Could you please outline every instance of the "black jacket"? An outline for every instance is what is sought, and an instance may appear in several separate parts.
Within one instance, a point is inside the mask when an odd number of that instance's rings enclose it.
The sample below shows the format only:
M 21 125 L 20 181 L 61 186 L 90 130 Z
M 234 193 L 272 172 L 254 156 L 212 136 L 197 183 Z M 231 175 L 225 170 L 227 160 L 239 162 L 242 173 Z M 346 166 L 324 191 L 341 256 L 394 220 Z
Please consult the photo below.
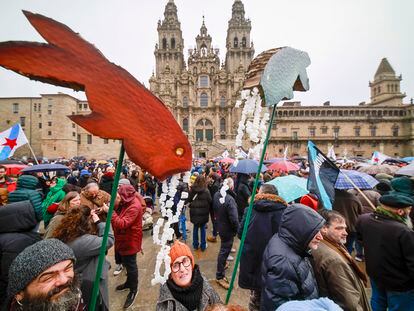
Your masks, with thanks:
M 255 198 L 251 216 L 249 223 L 240 261 L 239 284 L 240 288 L 248 289 L 261 290 L 261 265 L 263 253 L 269 241 L 272 237 L 278 231 L 282 215 L 287 205 L 285 201 L 276 195 L 266 194 L 258 194 Z M 247 209 L 245 209 L 243 220 L 240 224 L 239 233 L 239 238 L 241 238 L 247 212 Z
M 37 223 L 36 216 L 30 201 L 23 201 L 6 205 L 0 208 L 0 302 L 6 302 L 6 293 L 8 281 L 8 273 L 10 265 L 17 255 L 27 247 L 41 240 L 40 235 L 36 232 L 31 232 Z
M 206 224 L 209 219 L 209 209 L 212 203 L 212 199 L 209 190 L 206 188 L 198 189 L 193 187 L 190 192 L 188 200 L 190 209 L 190 219 L 191 223 L 199 225 Z
M 394 291 L 401 292 L 410 290 L 414 290 L 414 232 L 403 223 L 381 214 L 374 213 L 361 215 L 358 219 L 357 224 L 358 237 L 362 240 L 365 252 L 367 274 L 374 280 L 379 288 L 389 291 Z
M 223 240 L 228 240 L 232 238 L 236 235 L 238 228 L 239 223 L 238 219 L 238 215 L 237 206 L 235 199 L 235 193 L 231 190 L 227 190 L 227 193 L 225 197 L 224 203 L 219 203 L 222 196 L 218 190 L 214 195 L 213 204 L 214 212 L 216 219 L 217 230 L 222 241 Z
M 236 200 L 239 210 L 239 215 L 240 219 L 243 214 L 244 209 L 249 205 L 249 201 L 248 200 L 251 195 L 251 188 L 250 190 L 248 179 L 249 181 L 249 176 L 245 174 L 238 174 L 237 180 L 236 191 L 235 189 L 236 195 Z
M 292 204 L 286 208 L 282 216 L 279 232 L 272 237 L 267 246 L 263 255 L 262 272 L 262 285 L 261 310 L 270 311 L 274 311 L 282 304 L 290 300 L 305 300 L 318 298 L 318 289 L 313 270 L 309 259 L 310 255 L 308 248 L 309 243 L 322 227 L 325 222 L 323 218 L 316 212 L 310 208 L 301 204 Z
M 114 179 L 114 177 L 113 176 L 109 176 L 104 174 L 101 179 L 99 186 L 100 189 L 106 192 L 111 195 Z

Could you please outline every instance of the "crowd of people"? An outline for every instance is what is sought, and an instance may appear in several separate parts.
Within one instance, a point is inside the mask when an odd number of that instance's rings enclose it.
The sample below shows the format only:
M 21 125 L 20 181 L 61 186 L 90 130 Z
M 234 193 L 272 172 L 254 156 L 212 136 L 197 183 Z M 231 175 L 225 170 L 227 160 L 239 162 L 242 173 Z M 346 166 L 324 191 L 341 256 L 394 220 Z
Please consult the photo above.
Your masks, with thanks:
M 246 218 L 253 185 L 253 175 L 229 172 L 229 164 L 212 161 L 195 161 L 189 184 L 180 179 L 172 209 L 175 214 L 183 191 L 189 193 L 177 223 L 173 223 L 174 241 L 170 241 L 171 275 L 161 287 L 155 310 L 414 310 L 414 235 L 411 209 L 414 203 L 414 181 L 407 177 L 395 177 L 384 174 L 375 176 L 380 181 L 374 189 L 359 191 L 335 190 L 334 210 L 326 210 L 313 194 L 288 203 L 280 196 L 277 187 L 266 182 L 277 176 L 289 172 L 267 172 L 261 176 L 248 224 Z M 92 298 L 92 293 L 114 180 L 114 164 L 83 161 L 67 162 L 68 169 L 49 176 L 42 173 L 22 174 L 15 181 L 6 175 L 6 168 L 0 165 L 0 300 L 6 310 L 86 310 Z M 126 281 L 116 286 L 116 291 L 128 291 L 124 306 L 124 310 L 133 305 L 138 293 L 138 277 L 137 254 L 141 252 L 146 213 L 157 213 L 157 202 L 162 186 L 154 177 L 129 163 L 125 163 L 116 193 L 114 212 L 111 219 L 106 249 L 114 248 L 116 266 L 112 269 L 115 276 L 126 269 Z M 208 252 L 208 243 L 220 243 L 216 268 L 216 283 L 228 291 L 230 284 L 225 272 L 234 258 L 236 237 L 240 239 L 245 233 L 245 239 L 241 253 L 238 286 L 251 292 L 247 306 L 225 305 L 202 272 L 203 267 L 197 264 L 193 252 Z M 96 310 L 109 310 L 108 277 L 111 268 L 109 262 L 105 260 L 100 281 Z M 294 174 L 306 175 L 306 163 L 302 162 L 302 169 Z M 223 182 L 228 186 L 225 197 L 220 191 Z M 366 291 L 369 286 L 372 291 L 370 299 Z M 193 225 L 188 229 L 188 220 Z

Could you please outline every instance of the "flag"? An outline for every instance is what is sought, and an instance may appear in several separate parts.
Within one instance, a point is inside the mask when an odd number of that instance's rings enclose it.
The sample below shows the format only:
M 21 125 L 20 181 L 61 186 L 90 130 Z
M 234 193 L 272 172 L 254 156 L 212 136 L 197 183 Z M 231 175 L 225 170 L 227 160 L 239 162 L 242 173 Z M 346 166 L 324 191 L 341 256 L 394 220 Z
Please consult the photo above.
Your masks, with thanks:
M 236 149 L 236 159 L 239 158 L 246 159 L 248 158 L 248 154 L 241 148 L 237 148 L 239 149 Z
M 10 128 L 5 131 L 0 133 L 0 160 L 6 159 L 12 156 L 17 148 L 28 143 L 28 141 L 20 125 L 21 124 L 15 124 Z
M 386 159 L 390 158 L 390 157 L 380 152 L 376 151 L 373 154 L 371 161 L 372 164 L 376 164 L 379 165 L 383 163 Z
M 228 158 L 230 154 L 229 153 L 227 150 L 227 149 L 222 153 L 222 157 L 224 158 Z
M 328 152 L 327 157 L 333 160 L 334 161 L 336 161 L 336 155 L 334 151 L 334 147 L 333 145 L 329 148 Z
M 324 208 L 331 210 L 335 197 L 335 191 L 334 186 L 336 182 L 338 175 L 340 171 L 333 162 L 326 157 L 311 141 L 308 141 L 308 151 L 309 173 L 308 179 L 307 188 L 310 192 L 317 195 Z

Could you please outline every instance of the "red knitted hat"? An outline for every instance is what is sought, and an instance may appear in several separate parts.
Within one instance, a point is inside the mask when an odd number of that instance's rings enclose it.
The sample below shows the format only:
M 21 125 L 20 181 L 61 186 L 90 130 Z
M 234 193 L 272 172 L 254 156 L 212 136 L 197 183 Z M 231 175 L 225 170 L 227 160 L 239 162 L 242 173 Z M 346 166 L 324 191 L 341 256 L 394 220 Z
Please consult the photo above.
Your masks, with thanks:
M 191 252 L 190 248 L 185 244 L 176 240 L 170 250 L 171 264 L 172 265 L 176 259 L 182 256 L 186 256 L 190 258 L 192 263 L 192 267 L 193 269 L 195 264 L 193 255 Z

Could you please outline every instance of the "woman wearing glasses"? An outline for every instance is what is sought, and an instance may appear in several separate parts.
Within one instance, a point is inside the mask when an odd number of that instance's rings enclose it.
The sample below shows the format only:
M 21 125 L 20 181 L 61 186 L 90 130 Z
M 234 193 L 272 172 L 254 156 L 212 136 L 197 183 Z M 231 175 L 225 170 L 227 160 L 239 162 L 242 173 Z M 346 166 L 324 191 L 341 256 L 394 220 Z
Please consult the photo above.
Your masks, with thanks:
M 194 263 L 194 258 L 188 246 L 176 240 L 170 250 L 171 264 L 171 273 L 167 282 L 160 287 L 160 293 L 156 310 L 159 311 L 182 311 L 195 310 L 204 311 L 210 305 L 221 302 L 220 298 L 204 276 L 200 273 L 199 266 Z

